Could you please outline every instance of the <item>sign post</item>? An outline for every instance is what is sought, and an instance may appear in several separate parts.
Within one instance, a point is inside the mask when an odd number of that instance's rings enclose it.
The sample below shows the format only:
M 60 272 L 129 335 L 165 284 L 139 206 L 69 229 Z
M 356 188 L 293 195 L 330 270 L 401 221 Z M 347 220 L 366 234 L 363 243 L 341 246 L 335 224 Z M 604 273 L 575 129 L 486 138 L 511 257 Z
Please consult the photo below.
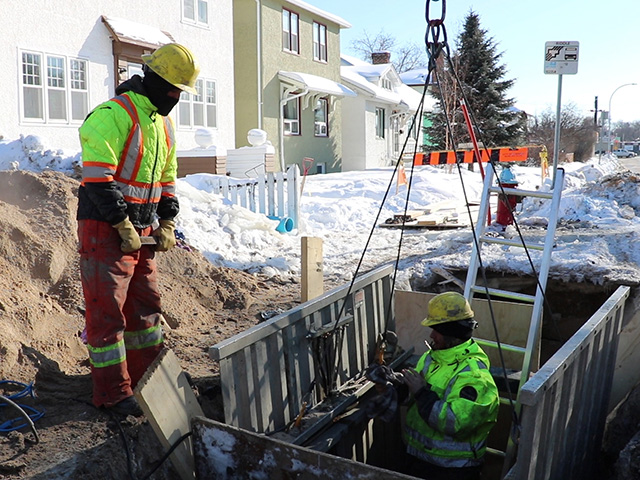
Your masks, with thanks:
M 553 170 L 552 187 L 555 187 L 556 172 L 559 155 L 561 111 L 562 77 L 563 74 L 577 74 L 579 54 L 579 42 L 575 41 L 562 41 L 558 42 L 545 42 L 545 51 L 544 74 L 558 74 L 558 87 L 556 117 L 553 159 Z

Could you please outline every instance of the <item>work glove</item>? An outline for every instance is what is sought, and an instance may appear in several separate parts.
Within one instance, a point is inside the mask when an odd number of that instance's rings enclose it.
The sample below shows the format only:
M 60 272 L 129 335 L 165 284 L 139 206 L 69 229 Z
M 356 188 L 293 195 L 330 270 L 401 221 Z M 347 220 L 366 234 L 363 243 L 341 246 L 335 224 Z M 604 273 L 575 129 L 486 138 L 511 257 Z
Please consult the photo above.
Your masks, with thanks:
M 160 220 L 159 222 L 160 226 L 153 232 L 153 235 L 156 239 L 156 251 L 161 252 L 165 252 L 172 248 L 176 245 L 175 226 L 175 222 L 171 220 Z
M 119 235 L 122 240 L 121 247 L 122 252 L 127 253 L 131 253 L 140 249 L 141 247 L 141 239 L 135 228 L 128 217 L 121 222 L 112 226 L 117 230 Z
M 427 386 L 426 382 L 423 376 L 415 370 L 410 368 L 402 370 L 404 383 L 407 385 L 411 393 L 415 395 L 419 390 Z

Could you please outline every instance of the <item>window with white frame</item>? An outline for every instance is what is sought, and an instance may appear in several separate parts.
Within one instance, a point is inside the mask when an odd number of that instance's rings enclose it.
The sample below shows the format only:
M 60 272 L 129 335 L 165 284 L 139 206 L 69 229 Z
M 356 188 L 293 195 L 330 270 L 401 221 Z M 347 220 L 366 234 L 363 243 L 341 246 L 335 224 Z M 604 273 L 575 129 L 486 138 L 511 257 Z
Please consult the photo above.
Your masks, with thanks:
M 283 50 L 289 52 L 299 54 L 299 15 L 289 10 L 283 9 L 282 12 L 282 26 Z
M 183 0 L 182 4 L 183 6 L 183 20 L 188 23 L 193 23 L 200 26 L 208 26 L 209 22 L 208 14 L 209 8 L 209 0 Z
M 381 139 L 385 138 L 385 109 L 383 108 L 377 107 L 375 111 L 376 133 L 376 137 Z
M 315 22 L 313 22 L 313 36 L 314 60 L 325 62 L 327 62 L 327 30 L 326 26 Z
M 316 103 L 314 111 L 314 135 L 318 137 L 328 137 L 328 102 L 326 98 L 319 98 Z
M 178 126 L 186 128 L 198 127 L 217 128 L 217 94 L 215 81 L 199 78 L 196 82 L 195 86 L 197 93 L 193 94 L 182 92 L 180 98 L 178 109 Z
M 299 114 L 300 110 L 300 98 L 296 98 L 288 101 L 283 107 L 283 126 L 285 135 L 300 135 L 300 118 Z
M 21 58 L 22 118 L 26 121 L 49 123 L 81 123 L 88 113 L 87 61 L 80 59 L 42 53 L 22 51 Z
M 386 77 L 383 77 L 381 81 L 381 85 L 383 89 L 390 90 L 391 92 L 392 88 L 392 83 L 390 79 Z

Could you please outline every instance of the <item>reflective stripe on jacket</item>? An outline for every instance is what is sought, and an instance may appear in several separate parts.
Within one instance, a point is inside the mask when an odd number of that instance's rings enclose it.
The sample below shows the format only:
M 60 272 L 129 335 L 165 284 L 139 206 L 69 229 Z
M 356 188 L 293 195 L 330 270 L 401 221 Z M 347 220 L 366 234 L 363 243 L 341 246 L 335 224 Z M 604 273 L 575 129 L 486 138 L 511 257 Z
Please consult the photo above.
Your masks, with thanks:
M 417 363 L 416 370 L 422 374 L 433 392 L 437 394 L 439 399 L 433 406 L 427 419 L 422 418 L 415 403 L 408 409 L 405 433 L 408 453 L 430 463 L 444 467 L 467 467 L 480 465 L 486 449 L 486 439 L 497 418 L 499 403 L 499 397 L 496 385 L 489 371 L 489 359 L 475 341 L 471 340 L 449 349 L 426 352 Z M 466 387 L 472 387 L 477 395 L 474 401 L 461 391 Z
M 172 219 L 177 213 L 177 200 L 175 196 L 175 184 L 177 165 L 174 128 L 170 118 L 159 115 L 147 97 L 140 93 L 129 91 L 109 100 L 93 110 L 80 128 L 83 168 L 78 219 L 89 219 L 103 220 L 113 224 L 118 223 L 128 216 L 136 227 L 143 228 L 153 223 L 156 213 L 163 219 Z M 162 208 L 163 202 L 170 206 Z

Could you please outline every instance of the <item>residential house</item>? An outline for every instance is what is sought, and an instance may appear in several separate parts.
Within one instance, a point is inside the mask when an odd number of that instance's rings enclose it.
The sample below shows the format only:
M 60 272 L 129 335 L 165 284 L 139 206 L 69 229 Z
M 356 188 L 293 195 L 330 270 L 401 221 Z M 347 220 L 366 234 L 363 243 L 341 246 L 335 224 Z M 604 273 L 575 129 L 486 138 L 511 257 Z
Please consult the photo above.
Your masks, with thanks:
M 373 63 L 366 62 L 347 55 L 342 55 L 341 77 L 344 84 L 356 92 L 358 97 L 345 98 L 343 102 L 344 112 L 342 120 L 343 150 L 343 170 L 358 170 L 393 165 L 400 159 L 405 141 L 420 103 L 421 95 L 403 83 L 390 60 L 389 52 L 381 52 L 372 56 Z M 415 149 L 415 135 L 406 144 L 405 155 Z
M 257 128 L 267 132 L 267 139 L 275 148 L 278 169 L 285 170 L 288 165 L 297 164 L 301 166 L 305 157 L 314 159 L 313 172 L 340 171 L 342 158 L 342 112 L 341 99 L 356 94 L 340 83 L 340 30 L 351 27 L 344 19 L 299 0 L 233 0 L 233 22 L 234 30 L 236 142 L 238 148 L 246 145 L 247 131 Z
M 60 149 L 79 149 L 78 128 L 92 108 L 113 96 L 117 84 L 142 70 L 141 55 L 152 51 L 161 45 L 175 41 L 191 49 L 201 65 L 201 72 L 197 83 L 198 95 L 184 94 L 171 115 L 175 121 L 178 147 L 186 149 L 196 147 L 194 135 L 199 127 L 210 128 L 215 142 L 233 147 L 235 140 L 233 103 L 232 10 L 232 0 L 156 0 L 152 2 L 134 2 L 122 0 L 30 0 L 26 2 L 3 1 L 0 19 L 0 52 L 5 71 L 0 80 L 0 109 L 3 113 L 0 123 L 0 134 L 7 140 L 17 139 L 22 135 L 40 136 L 45 145 Z

